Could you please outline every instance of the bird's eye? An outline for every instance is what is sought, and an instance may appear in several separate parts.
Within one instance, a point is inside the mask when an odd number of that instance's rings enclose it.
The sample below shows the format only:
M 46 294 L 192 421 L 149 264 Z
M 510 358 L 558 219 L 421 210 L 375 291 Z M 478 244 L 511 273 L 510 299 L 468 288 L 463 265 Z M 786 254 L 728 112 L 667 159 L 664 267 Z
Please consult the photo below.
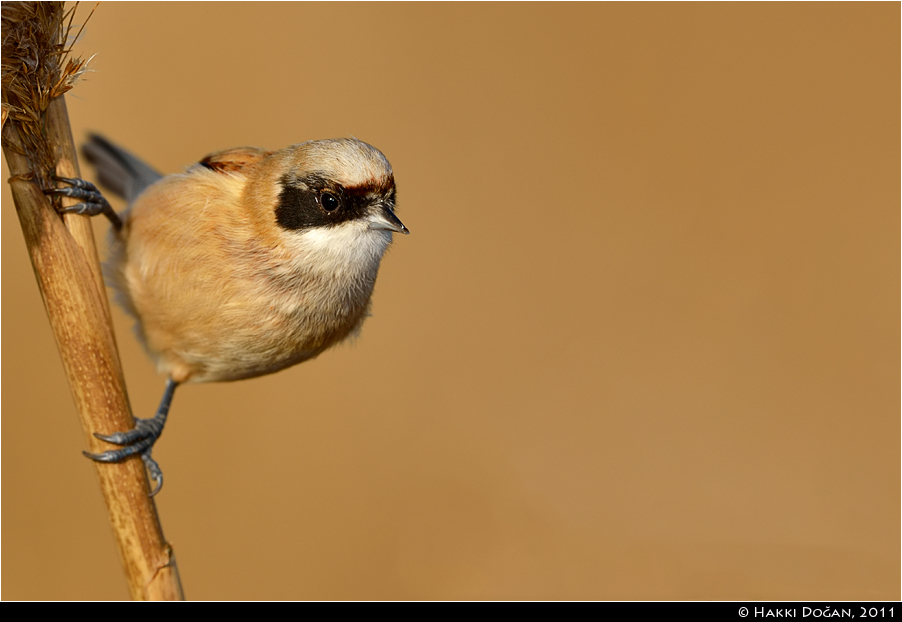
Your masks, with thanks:
M 326 192 L 321 195 L 320 201 L 322 206 L 325 210 L 330 212 L 336 210 L 340 204 L 338 198 L 333 194 L 329 192 Z

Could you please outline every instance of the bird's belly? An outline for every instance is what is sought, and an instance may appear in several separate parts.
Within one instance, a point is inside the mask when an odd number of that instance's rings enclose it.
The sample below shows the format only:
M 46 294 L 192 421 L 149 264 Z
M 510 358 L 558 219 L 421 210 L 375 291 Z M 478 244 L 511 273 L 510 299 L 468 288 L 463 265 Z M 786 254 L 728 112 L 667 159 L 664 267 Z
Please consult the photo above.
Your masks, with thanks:
M 205 382 L 238 380 L 268 374 L 313 358 L 355 332 L 366 315 L 366 305 L 338 310 L 332 310 L 310 305 L 293 308 L 271 304 L 250 308 L 247 299 L 239 302 L 220 304 L 215 315 L 199 323 L 194 317 L 191 322 L 180 321 L 176 314 L 167 321 L 154 321 L 154 330 L 145 334 L 148 349 L 157 356 L 158 369 L 181 382 Z

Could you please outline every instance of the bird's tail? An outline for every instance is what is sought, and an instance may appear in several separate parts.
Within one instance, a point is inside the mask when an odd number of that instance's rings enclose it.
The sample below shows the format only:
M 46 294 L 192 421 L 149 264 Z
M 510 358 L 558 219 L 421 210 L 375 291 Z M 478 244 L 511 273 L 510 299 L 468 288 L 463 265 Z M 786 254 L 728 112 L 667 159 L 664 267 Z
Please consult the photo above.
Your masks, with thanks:
M 132 154 L 97 134 L 91 134 L 82 148 L 83 156 L 95 167 L 99 182 L 115 194 L 125 199 L 130 203 L 145 189 L 163 176 L 159 172 Z

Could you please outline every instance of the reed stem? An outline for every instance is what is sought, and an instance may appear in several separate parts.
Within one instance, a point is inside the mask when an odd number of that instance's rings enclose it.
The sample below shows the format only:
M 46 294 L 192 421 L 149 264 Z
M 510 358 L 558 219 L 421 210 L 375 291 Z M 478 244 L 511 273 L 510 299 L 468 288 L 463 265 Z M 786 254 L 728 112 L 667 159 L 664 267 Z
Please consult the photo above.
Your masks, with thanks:
M 97 453 L 109 448 L 93 436 L 132 428 L 134 424 L 115 340 L 96 247 L 88 217 L 72 214 L 61 217 L 42 190 L 51 186 L 53 176 L 80 177 L 63 93 L 70 89 L 86 64 L 80 60 L 68 60 L 67 42 L 74 9 L 64 12 L 63 2 L 4 2 L 2 6 L 3 45 L 2 92 L 4 118 L 1 140 L 11 175 L 9 182 L 28 251 L 90 451 Z M 132 597 L 137 600 L 175 600 L 184 599 L 172 548 L 165 540 L 142 461 L 137 456 L 116 465 L 94 462 Z

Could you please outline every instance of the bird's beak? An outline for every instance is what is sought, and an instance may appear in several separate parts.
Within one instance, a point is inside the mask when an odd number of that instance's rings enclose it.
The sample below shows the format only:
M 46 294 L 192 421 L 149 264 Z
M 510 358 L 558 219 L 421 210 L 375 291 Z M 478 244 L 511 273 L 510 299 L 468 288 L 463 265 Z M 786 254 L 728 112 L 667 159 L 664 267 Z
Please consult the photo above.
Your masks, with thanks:
M 406 226 L 401 222 L 390 208 L 383 204 L 371 212 L 369 219 L 369 229 L 384 230 L 406 234 L 410 233 Z

